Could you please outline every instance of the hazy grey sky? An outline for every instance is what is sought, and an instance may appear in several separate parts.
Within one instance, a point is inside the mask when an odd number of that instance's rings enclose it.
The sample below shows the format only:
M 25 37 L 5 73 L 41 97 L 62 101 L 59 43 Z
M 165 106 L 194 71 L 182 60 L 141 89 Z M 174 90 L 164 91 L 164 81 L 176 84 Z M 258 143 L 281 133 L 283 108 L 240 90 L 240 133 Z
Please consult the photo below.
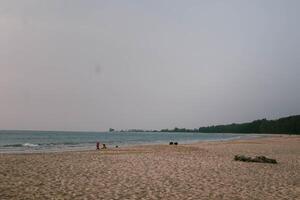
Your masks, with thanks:
M 248 121 L 260 118 L 277 118 L 300 113 L 300 0 L 217 1 L 183 0 L 155 1 L 129 0 L 125 1 L 75 0 L 0 0 L 0 129 L 85 130 L 106 130 L 110 127 L 118 129 L 136 128 L 155 129 L 178 127 L 192 128 L 207 125 Z

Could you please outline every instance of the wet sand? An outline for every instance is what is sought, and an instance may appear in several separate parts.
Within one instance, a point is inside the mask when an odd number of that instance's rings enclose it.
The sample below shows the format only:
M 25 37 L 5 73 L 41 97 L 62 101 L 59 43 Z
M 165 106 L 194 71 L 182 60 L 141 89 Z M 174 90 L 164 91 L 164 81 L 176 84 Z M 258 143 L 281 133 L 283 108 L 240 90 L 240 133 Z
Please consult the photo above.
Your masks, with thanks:
M 23 154 L 0 154 L 0 199 L 273 199 L 300 199 L 300 136 L 276 136 L 247 140 L 242 140 L 218 142 L 202 142 L 195 144 L 173 146 L 165 145 L 148 145 L 99 151 Z M 249 163 L 232 161 L 235 154 L 244 154 L 248 156 L 262 155 L 276 159 L 278 164 Z

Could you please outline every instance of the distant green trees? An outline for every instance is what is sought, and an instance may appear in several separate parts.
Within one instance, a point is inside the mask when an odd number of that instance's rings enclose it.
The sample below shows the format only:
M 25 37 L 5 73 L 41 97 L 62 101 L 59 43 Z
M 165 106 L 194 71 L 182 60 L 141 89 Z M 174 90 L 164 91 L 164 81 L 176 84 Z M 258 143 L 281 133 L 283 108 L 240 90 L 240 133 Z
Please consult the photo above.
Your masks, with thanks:
M 192 129 L 180 128 L 176 127 L 173 129 L 163 129 L 159 132 L 199 132 L 199 130 L 197 129 Z
M 208 133 L 212 132 L 219 133 L 268 133 L 281 134 L 279 133 L 286 134 L 300 134 L 300 115 L 296 115 L 298 116 L 293 116 L 277 119 L 279 120 L 265 120 L 267 119 L 256 120 L 252 122 L 248 123 L 237 124 L 223 125 L 215 126 L 203 127 L 199 128 L 199 132 L 203 132 Z
M 215 126 L 201 127 L 198 129 L 193 129 L 177 128 L 177 127 L 172 130 L 164 129 L 160 131 L 163 132 L 191 132 L 214 133 L 262 133 L 285 134 L 300 134 L 300 115 L 295 115 L 297 116 L 291 116 L 274 120 L 260 119 L 262 120 L 256 120 L 252 122 L 247 123 L 235 124 L 236 123 L 225 125 L 219 125 Z

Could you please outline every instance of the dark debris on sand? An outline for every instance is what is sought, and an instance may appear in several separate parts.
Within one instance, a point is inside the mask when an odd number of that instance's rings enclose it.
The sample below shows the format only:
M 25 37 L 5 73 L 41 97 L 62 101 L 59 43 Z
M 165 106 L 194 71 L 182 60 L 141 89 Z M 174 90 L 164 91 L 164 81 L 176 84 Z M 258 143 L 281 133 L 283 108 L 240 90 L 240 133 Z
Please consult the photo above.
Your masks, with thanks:
M 252 157 L 248 157 L 243 155 L 235 155 L 234 160 L 236 161 L 251 162 L 266 163 L 277 164 L 277 161 L 274 159 L 268 158 L 264 156 L 257 156 L 253 158 Z

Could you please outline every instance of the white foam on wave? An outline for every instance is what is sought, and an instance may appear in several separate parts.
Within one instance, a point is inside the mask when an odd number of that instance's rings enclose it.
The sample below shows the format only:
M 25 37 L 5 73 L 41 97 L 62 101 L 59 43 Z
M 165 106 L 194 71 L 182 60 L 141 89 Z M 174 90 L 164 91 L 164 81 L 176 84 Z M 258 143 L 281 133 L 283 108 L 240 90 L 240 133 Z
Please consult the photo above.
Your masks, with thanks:
M 40 146 L 38 144 L 24 143 L 23 146 L 28 147 L 35 147 Z

